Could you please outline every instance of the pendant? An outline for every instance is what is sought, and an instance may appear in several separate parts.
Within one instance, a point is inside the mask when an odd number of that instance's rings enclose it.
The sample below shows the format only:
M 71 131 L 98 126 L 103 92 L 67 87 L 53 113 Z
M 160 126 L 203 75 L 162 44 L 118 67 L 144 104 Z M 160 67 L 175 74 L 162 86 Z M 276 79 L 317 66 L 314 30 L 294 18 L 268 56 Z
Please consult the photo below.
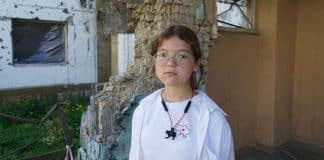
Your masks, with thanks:
M 174 128 L 169 129 L 171 130 L 166 130 L 167 137 L 165 137 L 166 139 L 172 137 L 172 140 L 174 140 L 176 136 L 176 131 L 175 133 Z

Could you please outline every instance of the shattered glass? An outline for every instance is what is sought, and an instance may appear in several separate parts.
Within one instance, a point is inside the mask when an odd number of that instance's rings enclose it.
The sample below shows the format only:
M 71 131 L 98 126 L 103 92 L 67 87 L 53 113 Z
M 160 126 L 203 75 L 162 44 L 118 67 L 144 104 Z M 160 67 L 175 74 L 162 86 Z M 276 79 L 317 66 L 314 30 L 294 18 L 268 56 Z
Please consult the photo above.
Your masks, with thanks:
M 65 62 L 65 41 L 64 24 L 62 23 L 45 22 L 39 21 L 14 20 L 13 20 L 12 26 L 13 26 L 12 36 L 13 40 L 14 64 L 23 64 L 46 63 L 60 63 Z
M 239 1 L 237 2 L 227 3 L 221 2 L 217 2 L 217 16 L 218 24 L 219 26 L 237 28 L 252 29 L 253 27 L 249 16 L 248 15 L 248 7 L 245 3 L 245 5 L 238 3 Z

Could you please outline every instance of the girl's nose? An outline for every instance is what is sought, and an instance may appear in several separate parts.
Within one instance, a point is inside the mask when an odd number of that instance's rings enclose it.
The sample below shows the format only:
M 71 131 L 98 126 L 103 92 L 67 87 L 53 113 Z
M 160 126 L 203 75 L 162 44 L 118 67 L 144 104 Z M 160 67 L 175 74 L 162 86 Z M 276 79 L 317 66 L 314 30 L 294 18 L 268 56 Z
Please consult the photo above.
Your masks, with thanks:
M 169 67 L 173 67 L 177 66 L 177 61 L 175 56 L 173 57 L 169 57 L 167 60 L 167 66 Z

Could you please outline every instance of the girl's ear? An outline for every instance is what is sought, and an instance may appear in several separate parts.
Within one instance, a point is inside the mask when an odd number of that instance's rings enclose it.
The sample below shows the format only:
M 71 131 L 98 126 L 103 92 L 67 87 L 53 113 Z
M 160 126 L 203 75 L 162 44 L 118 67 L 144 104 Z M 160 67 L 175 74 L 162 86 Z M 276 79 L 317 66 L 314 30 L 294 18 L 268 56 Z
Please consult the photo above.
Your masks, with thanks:
M 200 69 L 201 59 L 200 57 L 199 59 L 195 61 L 194 71 L 195 70 L 196 71 Z

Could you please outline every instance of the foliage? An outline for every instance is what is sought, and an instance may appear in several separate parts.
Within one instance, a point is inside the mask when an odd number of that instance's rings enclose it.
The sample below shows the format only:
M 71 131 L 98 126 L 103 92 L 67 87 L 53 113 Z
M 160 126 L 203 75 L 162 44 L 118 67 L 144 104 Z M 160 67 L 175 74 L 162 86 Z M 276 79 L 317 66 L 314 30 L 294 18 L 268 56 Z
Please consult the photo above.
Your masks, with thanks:
M 18 153 L 11 155 L 9 159 L 19 159 L 30 156 L 49 152 L 65 148 L 65 144 L 62 127 L 56 113 L 54 113 L 45 121 L 38 125 L 32 124 L 11 122 L 0 118 L 0 156 L 14 150 L 18 147 L 30 143 L 35 138 L 39 136 L 45 129 L 53 125 L 43 137 L 30 147 Z M 75 94 L 59 98 L 55 97 L 48 97 L 39 100 L 28 97 L 15 100 L 11 100 L 7 99 L 0 102 L 0 112 L 10 115 L 28 119 L 39 120 L 46 115 L 46 114 L 55 103 L 60 102 L 64 109 L 64 114 L 68 122 L 69 127 L 72 133 L 73 140 L 73 155 L 76 155 L 78 147 L 80 147 L 79 136 L 81 117 L 86 108 L 89 103 L 89 97 L 79 94 Z M 58 159 L 63 159 L 63 157 L 59 157 Z

